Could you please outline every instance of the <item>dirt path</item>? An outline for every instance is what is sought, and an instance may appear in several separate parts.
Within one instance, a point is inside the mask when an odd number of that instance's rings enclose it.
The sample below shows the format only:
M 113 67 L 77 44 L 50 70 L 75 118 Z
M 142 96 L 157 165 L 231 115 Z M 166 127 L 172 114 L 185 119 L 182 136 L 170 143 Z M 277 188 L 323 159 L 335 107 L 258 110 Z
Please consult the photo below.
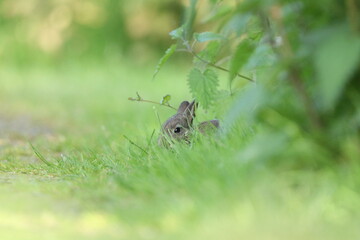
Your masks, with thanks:
M 49 127 L 38 124 L 28 117 L 24 116 L 13 117 L 15 118 L 5 116 L 0 114 L 0 162 L 5 163 L 13 159 L 18 160 L 25 160 L 28 162 L 38 162 L 37 158 L 35 157 L 31 148 L 30 143 L 31 143 L 40 139 L 53 139 L 53 133 Z
M 51 132 L 50 128 L 34 123 L 29 117 L 23 116 L 18 117 L 14 118 L 10 118 L 0 114 L 0 137 L 7 136 L 21 136 L 29 138 L 33 138 L 38 136 L 41 135 L 46 135 L 51 134 Z

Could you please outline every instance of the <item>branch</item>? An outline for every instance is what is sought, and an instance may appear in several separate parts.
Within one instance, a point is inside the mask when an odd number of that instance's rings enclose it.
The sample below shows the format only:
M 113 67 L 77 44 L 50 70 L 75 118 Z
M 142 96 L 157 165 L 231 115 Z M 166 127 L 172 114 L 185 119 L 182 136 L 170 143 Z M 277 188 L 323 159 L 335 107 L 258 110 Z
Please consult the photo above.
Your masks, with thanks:
M 128 100 L 132 101 L 143 102 L 155 104 L 168 107 L 172 109 L 177 110 L 177 109 L 172 106 L 168 103 L 161 103 L 149 100 L 146 100 L 140 97 L 141 96 L 137 93 L 139 92 L 136 92 L 137 96 L 137 98 L 135 98 L 129 97 Z
M 200 57 L 193 49 L 186 40 L 185 42 L 184 40 L 184 45 L 186 46 L 187 50 L 187 52 L 189 52 L 195 57 L 204 63 L 218 69 L 226 72 L 230 72 L 229 70 L 220 66 L 210 62 Z M 236 75 L 247 80 L 252 81 L 250 82 L 255 82 L 254 80 L 246 76 L 242 75 L 238 73 L 236 73 Z

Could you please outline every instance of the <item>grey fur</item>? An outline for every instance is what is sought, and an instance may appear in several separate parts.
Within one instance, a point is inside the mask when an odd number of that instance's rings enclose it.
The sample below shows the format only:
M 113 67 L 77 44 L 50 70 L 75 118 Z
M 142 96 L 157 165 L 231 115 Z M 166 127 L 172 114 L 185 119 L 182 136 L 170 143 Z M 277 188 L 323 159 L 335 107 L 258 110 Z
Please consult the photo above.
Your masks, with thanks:
M 195 116 L 196 109 L 198 105 L 194 100 L 190 103 L 187 101 L 183 101 L 180 105 L 176 114 L 171 117 L 163 124 L 161 129 L 161 133 L 158 139 L 158 145 L 167 145 L 171 141 L 175 140 L 176 141 L 184 141 L 188 143 L 190 142 L 190 134 L 194 129 L 193 125 L 193 121 Z M 219 127 L 219 120 L 211 120 L 200 123 L 197 127 L 202 134 L 206 134 L 209 130 L 213 130 Z

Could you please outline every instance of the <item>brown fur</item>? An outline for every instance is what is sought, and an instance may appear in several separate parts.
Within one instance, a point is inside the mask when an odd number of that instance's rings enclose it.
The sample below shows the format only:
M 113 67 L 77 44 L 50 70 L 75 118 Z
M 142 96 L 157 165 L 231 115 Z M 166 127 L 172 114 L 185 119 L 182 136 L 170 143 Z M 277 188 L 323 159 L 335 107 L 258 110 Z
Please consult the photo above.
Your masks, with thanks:
M 193 121 L 195 117 L 195 112 L 198 105 L 194 100 L 190 103 L 187 101 L 183 101 L 180 105 L 176 114 L 171 117 L 162 125 L 161 134 L 159 137 L 158 142 L 159 145 L 165 145 L 170 140 L 190 142 L 190 134 L 193 129 Z M 219 128 L 219 120 L 212 120 L 210 121 L 206 121 L 199 124 L 198 128 L 201 133 L 206 134 L 209 130 Z

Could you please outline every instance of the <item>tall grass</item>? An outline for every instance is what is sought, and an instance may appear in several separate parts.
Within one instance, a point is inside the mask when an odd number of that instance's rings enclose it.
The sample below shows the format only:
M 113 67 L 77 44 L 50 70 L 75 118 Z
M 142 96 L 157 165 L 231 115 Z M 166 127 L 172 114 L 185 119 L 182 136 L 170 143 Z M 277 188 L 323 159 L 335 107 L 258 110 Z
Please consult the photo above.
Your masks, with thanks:
M 231 130 L 212 138 L 200 136 L 189 145 L 178 144 L 169 150 L 157 146 L 156 140 L 159 128 L 156 112 L 160 115 L 162 121 L 172 114 L 171 110 L 127 101 L 137 90 L 150 99 L 159 99 L 166 94 L 171 93 L 174 106 L 186 97 L 185 71 L 177 66 L 170 66 L 159 74 L 157 82 L 145 81 L 154 68 L 142 67 L 141 71 L 127 70 L 135 66 L 115 64 L 94 67 L 88 66 L 68 66 L 53 70 L 36 69 L 18 71 L 10 67 L 1 70 L 2 85 L 0 110 L 2 114 L 17 116 L 29 115 L 36 124 L 45 125 L 51 129 L 51 137 L 39 136 L 31 138 L 22 135 L 19 141 L 32 142 L 39 161 L 30 163 L 19 155 L 19 150 L 24 151 L 22 155 L 33 158 L 34 150 L 29 147 L 10 145 L 8 154 L 1 158 L 0 167 L 8 175 L 15 172 L 14 178 L 9 180 L 13 185 L 13 189 L 2 185 L 4 195 L 0 200 L 0 228 L 4 229 L 8 225 L 16 232 L 2 231 L 1 235 L 6 238 L 13 237 L 31 238 L 41 231 L 45 238 L 144 239 L 354 239 L 360 235 L 358 229 L 360 210 L 358 147 L 356 139 L 344 143 L 343 165 L 330 160 L 319 169 L 316 164 L 334 156 L 304 138 L 290 138 L 295 129 L 286 129 L 282 132 L 265 130 L 260 126 L 250 126 L 239 120 Z M 212 118 L 215 113 L 199 113 L 200 120 Z M 20 198 L 13 197 L 21 191 Z M 24 211 L 15 211 L 19 206 Z M 5 218 L 14 219 L 6 223 Z M 12 134 L 9 139 L 16 141 Z

